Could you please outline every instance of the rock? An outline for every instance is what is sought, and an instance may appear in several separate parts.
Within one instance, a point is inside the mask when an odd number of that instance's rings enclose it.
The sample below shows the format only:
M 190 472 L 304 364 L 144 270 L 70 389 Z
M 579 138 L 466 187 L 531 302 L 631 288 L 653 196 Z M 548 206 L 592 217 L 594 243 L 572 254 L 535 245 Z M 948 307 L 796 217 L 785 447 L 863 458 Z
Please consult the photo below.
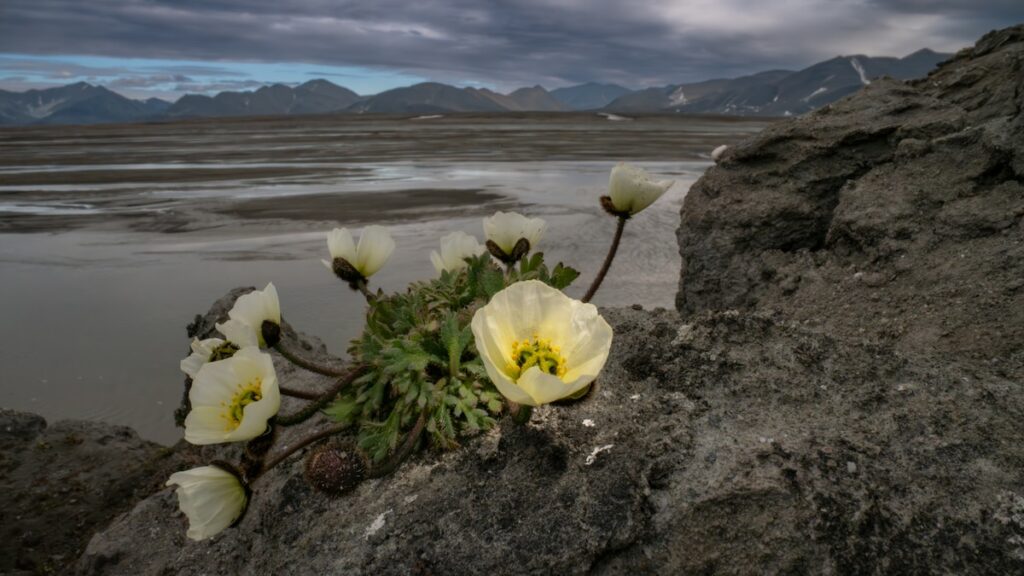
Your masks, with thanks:
M 0 574 L 22 569 L 33 573 L 51 573 L 64 568 L 81 553 L 92 534 L 153 490 L 151 475 L 160 465 L 167 451 L 158 445 L 141 439 L 131 428 L 94 422 L 62 421 L 50 426 L 39 416 L 0 408 L 0 507 L 3 517 L 0 527 Z
M 504 420 L 499 430 L 467 441 L 461 451 L 417 454 L 391 477 L 365 482 L 347 497 L 329 498 L 305 485 L 299 456 L 261 478 L 242 524 L 206 542 L 189 542 L 173 493 L 163 491 L 145 500 L 92 539 L 78 567 L 85 574 L 466 574 L 781 573 L 1018 573 L 1024 569 L 1024 447 L 1017 440 L 1024 432 L 1024 400 L 1016 383 L 981 368 L 963 369 L 868 344 L 849 343 L 764 314 L 741 312 L 700 313 L 683 324 L 677 312 L 624 309 L 603 310 L 617 336 L 598 391 L 575 405 L 538 408 L 527 427 Z
M 679 238 L 684 263 L 677 310 L 602 309 L 616 334 L 611 354 L 594 392 L 580 402 L 539 408 L 525 427 L 509 421 L 450 452 L 419 452 L 391 476 L 364 482 L 347 495 L 333 498 L 312 490 L 303 479 L 301 453 L 257 480 L 249 510 L 238 525 L 207 541 L 190 542 L 173 491 L 155 491 L 94 535 L 74 567 L 79 574 L 628 574 L 633 573 L 1024 574 L 1024 395 L 1021 391 L 1024 338 L 1024 213 L 1023 26 L 991 33 L 920 82 L 876 81 L 860 93 L 808 117 L 777 123 L 749 142 L 731 147 L 692 189 L 684 204 Z M 10 415 L 0 454 L 24 454 L 47 429 L 32 416 Z M 237 457 L 238 447 L 176 448 L 172 459 L 179 470 L 219 457 Z M 276 359 L 283 383 L 312 391 L 325 383 Z M 204 335 L 240 292 L 232 292 L 196 321 L 194 335 Z M 322 346 L 286 328 L 314 361 L 333 362 Z M 91 462 L 70 462 L 66 475 L 113 457 L 99 455 Z M 15 546 L 37 546 L 26 531 Z M 25 491 L 24 474 L 13 489 Z
M 989 34 L 920 81 L 879 80 L 854 95 L 805 117 L 773 124 L 747 142 L 734 147 L 691 188 L 682 207 L 678 237 L 683 263 L 676 307 L 686 316 L 709 310 L 774 310 L 796 321 L 813 321 L 830 334 L 890 343 L 907 352 L 930 349 L 973 361 L 1001 357 L 1007 374 L 1024 375 L 1024 292 L 1018 288 L 1024 273 L 1024 88 L 1024 25 Z M 893 313 L 907 328 L 898 335 L 876 324 L 877 317 Z M 805 277 L 812 271 L 823 281 L 793 284 L 792 277 Z M 851 281 L 851 271 L 864 271 L 857 281 Z

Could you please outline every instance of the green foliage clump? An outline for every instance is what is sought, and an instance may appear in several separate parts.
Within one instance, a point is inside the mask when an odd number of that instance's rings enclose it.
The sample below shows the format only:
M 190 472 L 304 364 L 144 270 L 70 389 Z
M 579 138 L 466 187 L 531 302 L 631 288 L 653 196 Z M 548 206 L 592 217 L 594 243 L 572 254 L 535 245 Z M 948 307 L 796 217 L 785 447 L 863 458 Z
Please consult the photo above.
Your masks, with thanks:
M 375 461 L 383 460 L 401 441 L 403 431 L 411 428 L 423 412 L 427 418 L 426 428 L 434 446 L 444 449 L 457 448 L 459 438 L 490 429 L 505 409 L 504 400 L 490 381 L 474 344 L 470 324 L 476 310 L 487 303 L 493 295 L 515 282 L 526 280 L 539 280 L 560 290 L 569 286 L 580 273 L 560 263 L 550 269 L 545 265 L 542 253 L 535 253 L 507 271 L 502 270 L 488 254 L 466 259 L 468 265 L 457 272 L 444 271 L 438 279 L 412 283 L 404 293 L 382 296 L 371 301 L 363 334 L 352 342 L 349 351 L 355 363 L 367 367 L 366 372 L 324 412 L 334 420 L 356 426 L 359 446 Z

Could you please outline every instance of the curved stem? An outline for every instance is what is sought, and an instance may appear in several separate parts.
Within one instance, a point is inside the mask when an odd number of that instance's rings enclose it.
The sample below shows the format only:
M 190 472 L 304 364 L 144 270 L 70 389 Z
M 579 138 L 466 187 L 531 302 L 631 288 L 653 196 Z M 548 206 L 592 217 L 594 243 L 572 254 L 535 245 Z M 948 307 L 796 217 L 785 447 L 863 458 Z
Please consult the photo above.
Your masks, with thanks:
M 509 402 L 509 409 L 510 415 L 515 423 L 522 425 L 527 423 L 531 419 L 533 408 L 530 406 Z
M 276 418 L 276 423 L 284 426 L 291 426 L 302 422 L 313 416 L 329 402 L 335 398 L 343 389 L 349 385 L 359 376 L 363 373 L 364 367 L 358 366 L 353 368 L 345 375 L 339 378 L 333 386 L 321 394 L 307 405 L 293 414 L 287 415 L 278 415 Z
M 329 376 L 341 376 L 348 373 L 347 368 L 337 367 L 333 367 L 324 365 L 299 355 L 293 350 L 288 348 L 283 339 L 274 346 L 275 350 L 290 362 L 308 371 Z
M 315 400 L 320 397 L 320 393 L 287 388 L 279 385 L 279 390 L 282 395 L 308 400 Z
M 359 280 L 354 283 L 354 287 L 360 292 L 362 293 L 368 303 L 372 303 L 376 296 L 369 290 L 367 280 Z
M 427 410 L 421 411 L 421 413 L 414 426 L 408 434 L 404 442 L 392 456 L 381 464 L 372 466 L 367 475 L 368 478 L 378 478 L 393 473 L 408 457 L 412 452 L 415 447 L 417 442 L 425 427 L 427 418 Z
M 273 457 L 266 461 L 256 478 L 258 478 L 299 450 L 319 440 L 341 432 L 350 426 L 346 424 L 337 424 L 300 439 L 294 444 L 284 449 Z
M 619 216 L 614 237 L 605 260 L 602 266 L 590 287 L 582 299 L 582 302 L 587 303 L 591 300 L 601 285 L 610 268 L 612 262 L 618 249 L 627 219 L 626 217 Z

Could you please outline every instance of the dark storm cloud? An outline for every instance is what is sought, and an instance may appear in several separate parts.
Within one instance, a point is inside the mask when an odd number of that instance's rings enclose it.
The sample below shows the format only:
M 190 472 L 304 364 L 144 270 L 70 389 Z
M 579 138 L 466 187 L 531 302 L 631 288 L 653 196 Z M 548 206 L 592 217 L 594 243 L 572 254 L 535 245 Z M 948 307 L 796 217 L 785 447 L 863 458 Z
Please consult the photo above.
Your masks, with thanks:
M 832 0 L 652 0 L 645 2 L 622 0 L 357 0 L 342 2 L 323 0 L 90 0 L 3 0 L 0 4 L 0 52 L 40 54 L 79 54 L 176 59 L 301 63 L 381 67 L 452 82 L 483 81 L 507 86 L 538 82 L 550 86 L 588 80 L 614 81 L 634 86 L 670 83 L 782 67 L 795 68 L 842 53 L 905 54 L 925 46 L 948 51 L 968 44 L 989 29 L 1024 21 L 1024 1 L 860 0 L 839 2 Z

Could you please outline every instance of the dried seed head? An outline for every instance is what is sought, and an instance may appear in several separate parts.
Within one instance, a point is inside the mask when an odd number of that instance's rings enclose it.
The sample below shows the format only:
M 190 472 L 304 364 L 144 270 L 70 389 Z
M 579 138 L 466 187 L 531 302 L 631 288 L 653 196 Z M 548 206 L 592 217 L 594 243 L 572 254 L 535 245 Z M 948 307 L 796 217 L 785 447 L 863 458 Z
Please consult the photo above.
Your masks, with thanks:
M 306 459 L 304 469 L 306 479 L 310 486 L 317 490 L 333 496 L 343 495 L 355 489 L 367 475 L 368 465 L 366 458 L 360 453 L 352 448 L 329 444 L 318 448 L 309 454 Z

